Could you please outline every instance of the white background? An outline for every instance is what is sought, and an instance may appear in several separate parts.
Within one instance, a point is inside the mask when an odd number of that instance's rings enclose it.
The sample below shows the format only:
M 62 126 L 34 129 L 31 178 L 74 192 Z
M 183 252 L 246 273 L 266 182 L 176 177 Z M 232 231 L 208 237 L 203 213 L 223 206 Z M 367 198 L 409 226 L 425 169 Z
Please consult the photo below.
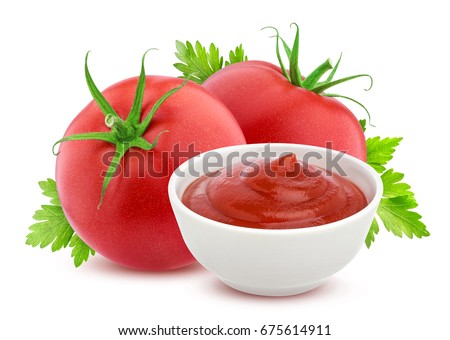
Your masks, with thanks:
M 1 224 L 0 339 L 113 339 L 118 337 L 117 327 L 222 325 L 226 327 L 259 327 L 265 324 L 330 324 L 333 339 L 443 339 L 448 332 L 449 278 L 448 172 L 446 148 L 449 113 L 448 97 L 449 27 L 445 1 L 393 1 L 385 2 L 339 1 L 182 1 L 28 1 L 4 1 L 0 6 L 1 57 L 0 68 L 0 137 L 2 148 L 0 183 L 2 220 Z M 249 57 L 275 62 L 274 41 L 268 38 L 271 32 L 258 30 L 267 25 L 276 26 L 289 41 L 294 36 L 288 25 L 295 20 L 301 27 L 301 67 L 309 71 L 327 58 L 337 59 L 340 52 L 344 53 L 339 76 L 369 72 L 375 79 L 373 90 L 366 93 L 367 80 L 361 79 L 340 87 L 339 92 L 361 100 L 370 110 L 376 127 L 368 132 L 372 135 L 405 137 L 392 163 L 397 171 L 406 173 L 405 180 L 413 185 L 422 216 L 433 236 L 426 239 L 399 239 L 382 229 L 370 251 L 363 248 L 354 261 L 320 288 L 302 295 L 285 298 L 265 298 L 246 295 L 227 288 L 199 265 L 167 273 L 137 272 L 116 266 L 98 255 L 78 269 L 73 267 L 69 249 L 52 254 L 50 249 L 40 250 L 25 245 L 25 238 L 35 210 L 47 201 L 41 196 L 37 181 L 54 176 L 55 159 L 51 152 L 52 143 L 61 137 L 70 121 L 91 99 L 84 80 L 83 64 L 86 51 L 91 49 L 90 68 L 97 85 L 102 89 L 121 79 L 138 74 L 141 55 L 147 48 L 158 47 L 159 51 L 149 53 L 146 66 L 149 74 L 179 75 L 174 68 L 174 40 L 200 40 L 204 43 L 215 42 L 224 52 L 242 42 Z M 348 104 L 361 119 L 365 116 L 361 109 Z

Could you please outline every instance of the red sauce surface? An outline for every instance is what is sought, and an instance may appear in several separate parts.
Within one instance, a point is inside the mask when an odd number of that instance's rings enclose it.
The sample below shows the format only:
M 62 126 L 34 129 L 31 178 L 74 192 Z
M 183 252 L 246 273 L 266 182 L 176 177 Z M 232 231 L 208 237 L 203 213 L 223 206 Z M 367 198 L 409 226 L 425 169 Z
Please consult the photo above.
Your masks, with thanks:
M 183 194 L 182 201 L 189 209 L 207 218 L 228 224 L 245 227 L 265 229 L 289 229 L 316 226 L 340 220 L 352 215 L 361 210 L 367 205 L 367 200 L 359 188 L 351 182 L 338 174 L 328 172 L 321 168 L 309 165 L 305 167 L 302 163 L 297 161 L 295 154 L 290 154 L 269 162 L 259 159 L 250 166 L 235 164 L 231 170 L 222 169 L 201 177 L 192 183 Z

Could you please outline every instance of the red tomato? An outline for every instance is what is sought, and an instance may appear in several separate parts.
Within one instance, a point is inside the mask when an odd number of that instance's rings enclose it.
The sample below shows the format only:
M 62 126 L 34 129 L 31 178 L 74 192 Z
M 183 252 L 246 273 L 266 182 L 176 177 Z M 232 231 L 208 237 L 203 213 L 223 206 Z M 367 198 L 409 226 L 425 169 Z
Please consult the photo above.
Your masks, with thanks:
M 240 125 L 248 143 L 284 142 L 313 145 L 325 147 L 329 142 L 332 149 L 342 151 L 366 161 L 366 143 L 363 131 L 358 121 L 352 112 L 339 101 L 334 98 L 322 96 L 306 89 L 292 85 L 283 75 L 278 66 L 262 61 L 246 61 L 227 66 L 214 74 L 203 83 L 204 87 L 219 98 L 233 113 Z
M 161 135 L 154 149 L 147 151 L 137 148 L 130 148 L 122 159 L 119 167 L 106 190 L 102 203 L 98 208 L 104 175 L 115 149 L 115 145 L 102 141 L 69 141 L 61 144 L 56 167 L 56 180 L 62 206 L 68 220 L 75 231 L 94 250 L 113 261 L 133 268 L 147 270 L 167 270 L 189 265 L 195 261 L 183 241 L 169 202 L 167 188 L 169 177 L 176 166 L 176 155 L 168 153 L 178 149 L 186 153 L 180 157 L 182 161 L 192 156 L 194 146 L 197 153 L 220 147 L 246 143 L 238 123 L 226 107 L 199 85 L 189 82 L 184 87 L 165 101 L 156 113 L 143 137 L 151 143 L 157 134 L 164 130 L 169 131 Z M 125 119 L 131 109 L 138 81 L 137 77 L 119 82 L 104 91 L 103 95 L 121 118 Z M 91 102 L 77 116 L 66 131 L 65 136 L 92 131 L 111 131 L 105 124 L 105 118 L 95 102 Z M 148 113 L 157 100 L 168 91 L 180 85 L 181 79 L 158 76 L 147 76 L 141 118 Z

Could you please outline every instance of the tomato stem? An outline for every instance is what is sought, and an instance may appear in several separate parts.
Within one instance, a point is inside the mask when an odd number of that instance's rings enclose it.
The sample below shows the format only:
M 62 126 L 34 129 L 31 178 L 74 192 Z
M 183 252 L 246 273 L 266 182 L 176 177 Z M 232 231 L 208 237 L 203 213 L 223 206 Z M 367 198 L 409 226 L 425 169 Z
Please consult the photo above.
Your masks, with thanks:
M 325 62 L 318 66 L 311 74 L 307 76 L 303 82 L 303 87 L 307 89 L 310 89 L 314 88 L 319 81 L 320 79 L 325 73 L 333 68 L 332 65 L 331 60 L 328 58 Z
M 132 125 L 124 121 L 120 117 L 116 117 L 112 115 L 107 115 L 105 118 L 105 123 L 107 127 L 111 128 L 111 130 L 117 134 L 117 137 L 120 142 L 129 142 L 137 138 L 136 129 Z

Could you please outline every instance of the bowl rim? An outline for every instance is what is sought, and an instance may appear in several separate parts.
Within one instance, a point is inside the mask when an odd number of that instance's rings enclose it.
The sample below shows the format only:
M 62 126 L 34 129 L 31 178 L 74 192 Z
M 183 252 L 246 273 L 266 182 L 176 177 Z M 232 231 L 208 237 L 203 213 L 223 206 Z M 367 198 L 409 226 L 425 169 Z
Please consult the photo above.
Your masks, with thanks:
M 208 152 L 214 152 L 222 154 L 231 151 L 242 151 L 242 149 L 250 149 L 263 147 L 268 144 L 286 148 L 299 147 L 306 148 L 311 151 L 324 152 L 329 149 L 334 156 L 341 151 L 303 144 L 287 143 L 256 143 L 254 144 L 243 144 L 223 147 L 207 151 L 189 159 L 182 164 L 171 174 L 168 185 L 168 192 L 171 205 L 175 204 L 185 213 L 198 220 L 203 223 L 208 223 L 215 227 L 229 231 L 232 230 L 242 233 L 259 234 L 284 235 L 297 234 L 322 233 L 326 233 L 348 224 L 366 214 L 378 205 L 383 193 L 383 184 L 380 176 L 371 166 L 359 159 L 344 152 L 343 158 L 347 158 L 358 166 L 364 169 L 375 182 L 375 191 L 373 199 L 368 204 L 368 205 L 358 212 L 352 215 L 340 220 L 316 226 L 300 228 L 282 229 L 264 229 L 233 225 L 217 221 L 203 216 L 193 211 L 183 204 L 176 191 L 176 182 L 186 180 L 186 178 L 182 178 L 177 175 L 177 170 L 185 171 L 185 168 L 189 166 L 189 162 L 199 162 Z M 188 185 L 205 174 L 201 173 L 199 177 L 194 177 Z

